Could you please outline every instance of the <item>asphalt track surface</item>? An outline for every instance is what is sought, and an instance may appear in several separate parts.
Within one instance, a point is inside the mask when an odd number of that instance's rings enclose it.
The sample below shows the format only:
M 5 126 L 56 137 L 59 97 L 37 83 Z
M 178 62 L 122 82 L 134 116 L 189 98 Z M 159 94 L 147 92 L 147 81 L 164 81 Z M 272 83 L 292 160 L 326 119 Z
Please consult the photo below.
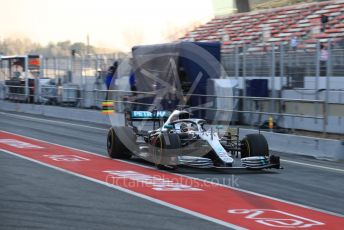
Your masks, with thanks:
M 0 229 L 166 229 L 229 229 L 221 225 L 186 214 L 105 186 L 70 175 L 8 154 L 0 151 Z M 240 171 L 218 172 L 211 170 L 177 169 L 180 174 L 231 186 L 307 206 L 335 213 L 339 215 L 344 215 L 344 162 L 327 162 L 299 156 L 292 156 L 281 153 L 284 169 L 265 171 L 260 173 Z M 102 155 L 106 155 L 106 135 L 108 127 L 89 123 L 27 115 L 0 112 L 0 130 L 35 138 L 46 141 L 96 153 Z M 131 162 L 147 166 L 153 166 L 138 159 L 132 159 Z

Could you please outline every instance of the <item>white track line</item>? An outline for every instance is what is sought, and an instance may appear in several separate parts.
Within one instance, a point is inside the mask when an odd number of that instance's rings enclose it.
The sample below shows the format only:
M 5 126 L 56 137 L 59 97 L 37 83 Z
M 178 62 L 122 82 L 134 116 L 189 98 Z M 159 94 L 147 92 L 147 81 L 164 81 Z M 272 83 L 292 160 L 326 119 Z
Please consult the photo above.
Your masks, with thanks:
M 153 198 L 149 196 L 126 189 L 122 187 L 118 186 L 99 180 L 86 176 L 63 169 L 58 167 L 41 162 L 37 160 L 32 159 L 13 152 L 2 149 L 0 149 L 0 151 L 2 151 L 20 158 L 48 167 L 77 177 L 103 185 L 135 196 L 152 202 L 158 204 L 159 204 L 184 213 L 189 214 L 202 219 L 234 229 L 238 229 L 242 230 L 246 229 L 239 226 L 222 221 L 218 219 L 207 216 L 200 213 L 196 212 L 165 202 L 158 199 Z
M 282 159 L 280 160 L 283 162 L 284 162 L 300 165 L 311 167 L 323 169 L 335 171 L 340 172 L 344 172 L 344 169 L 334 168 L 329 167 L 325 166 L 318 165 L 306 163 L 303 162 L 293 161 Z
M 39 121 L 49 123 L 54 123 L 58 124 L 74 126 L 78 127 L 87 128 L 95 129 L 96 130 L 106 131 L 109 129 L 100 128 L 92 126 L 83 125 L 69 122 L 57 121 L 52 120 L 48 119 L 38 118 L 28 116 L 13 114 L 8 113 L 4 112 L 0 112 L 0 114 L 7 116 L 20 118 L 24 119 L 29 120 Z
M 48 119 L 38 118 L 28 116 L 13 114 L 8 113 L 4 112 L 0 112 L 0 114 L 7 116 L 20 118 L 23 119 L 41 121 L 39 122 L 53 123 L 65 125 L 67 125 L 79 127 L 92 129 L 104 131 L 107 131 L 108 129 L 91 126 L 84 125 L 61 121 L 56 121 Z M 326 170 L 334 171 L 339 172 L 344 172 L 344 169 L 335 168 L 331 167 L 323 166 L 315 164 L 311 164 L 297 161 L 293 161 L 289 160 L 281 159 L 282 163 L 283 162 L 300 165 L 310 167 Z
M 184 177 L 203 182 L 211 183 L 212 184 L 223 187 L 228 188 L 257 196 L 267 198 L 278 201 L 305 208 L 306 208 L 317 211 L 344 218 L 344 215 L 337 213 L 321 209 L 308 206 L 277 198 L 262 194 L 230 186 L 224 184 L 220 184 L 218 183 L 189 176 L 182 174 L 169 172 L 169 173 Z M 30 139 L 62 147 L 67 148 L 74 150 L 79 151 L 97 156 L 104 157 L 102 158 L 107 158 L 109 157 L 99 154 L 98 154 L 84 150 L 78 149 L 71 147 L 53 143 L 51 142 L 46 141 L 13 133 L 1 130 L 1 132 L 19 136 Z M 155 167 L 151 166 L 142 165 L 137 163 L 117 159 L 113 159 L 113 160 L 118 161 L 150 169 L 156 170 L 158 171 Z

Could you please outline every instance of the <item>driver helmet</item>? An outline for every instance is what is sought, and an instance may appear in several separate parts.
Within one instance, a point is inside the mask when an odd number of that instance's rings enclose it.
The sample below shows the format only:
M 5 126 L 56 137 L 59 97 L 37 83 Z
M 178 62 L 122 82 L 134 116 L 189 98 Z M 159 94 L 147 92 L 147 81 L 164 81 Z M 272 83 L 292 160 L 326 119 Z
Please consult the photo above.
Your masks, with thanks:
M 183 132 L 187 132 L 188 130 L 188 125 L 185 123 L 181 123 L 180 126 L 180 130 Z

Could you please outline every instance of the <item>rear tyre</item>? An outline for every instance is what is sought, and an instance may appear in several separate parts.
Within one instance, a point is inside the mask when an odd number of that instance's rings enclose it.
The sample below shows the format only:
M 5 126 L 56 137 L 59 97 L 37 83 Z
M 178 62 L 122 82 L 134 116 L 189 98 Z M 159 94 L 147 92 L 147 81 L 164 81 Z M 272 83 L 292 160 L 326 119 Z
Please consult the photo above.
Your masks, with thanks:
M 130 150 L 123 144 L 122 139 L 123 141 L 123 136 L 128 136 L 128 138 L 133 138 L 134 134 L 130 128 L 126 127 L 119 127 L 113 128 L 113 127 L 109 129 L 109 130 L 107 138 L 107 148 L 108 154 L 110 158 L 125 159 L 130 159 L 132 155 L 131 154 Z M 121 136 L 122 138 L 119 138 L 119 134 L 121 131 Z
M 266 139 L 263 135 L 259 134 L 247 134 L 241 141 L 241 158 L 256 156 L 269 156 L 269 149 L 268 144 Z

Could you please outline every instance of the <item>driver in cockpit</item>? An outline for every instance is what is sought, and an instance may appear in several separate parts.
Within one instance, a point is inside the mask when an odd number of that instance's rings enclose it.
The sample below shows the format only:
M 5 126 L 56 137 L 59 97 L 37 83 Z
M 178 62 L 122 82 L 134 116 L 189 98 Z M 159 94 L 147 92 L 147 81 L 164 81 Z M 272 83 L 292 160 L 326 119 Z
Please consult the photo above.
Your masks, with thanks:
M 180 127 L 181 132 L 188 132 L 189 130 L 188 125 L 186 123 L 182 123 L 181 122 Z
M 180 124 L 180 128 L 181 132 L 196 131 L 197 131 L 197 125 L 195 124 L 191 124 L 187 125 L 189 124 L 183 122 L 183 123 Z

